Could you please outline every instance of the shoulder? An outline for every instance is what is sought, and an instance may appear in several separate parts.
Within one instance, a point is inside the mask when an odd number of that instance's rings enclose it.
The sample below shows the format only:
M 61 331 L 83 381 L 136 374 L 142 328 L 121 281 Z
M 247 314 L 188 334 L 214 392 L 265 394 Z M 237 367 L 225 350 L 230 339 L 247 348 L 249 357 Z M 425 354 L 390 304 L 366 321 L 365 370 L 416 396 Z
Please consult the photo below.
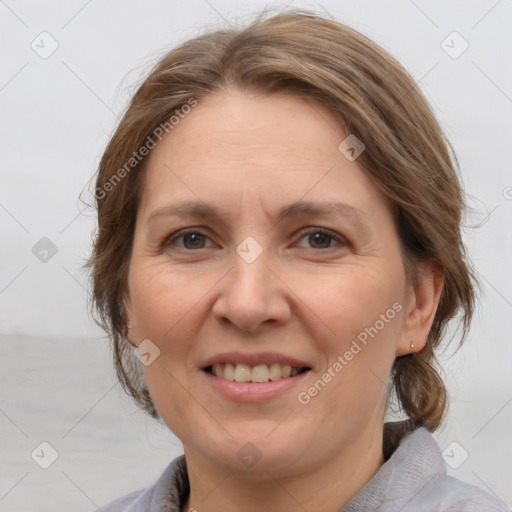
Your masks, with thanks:
M 450 476 L 445 476 L 426 486 L 424 490 L 417 498 L 421 503 L 425 510 L 440 510 L 444 512 L 480 512 L 484 510 L 487 512 L 510 512 L 511 509 L 503 502 L 488 492 L 480 488 Z M 442 508 L 427 508 L 435 506 L 439 507 L 441 504 Z M 415 502 L 413 498 L 411 505 Z
M 478 487 L 447 475 L 447 468 L 436 440 L 429 431 L 421 427 L 408 432 L 399 425 L 391 432 L 389 428 L 385 432 L 388 437 L 388 452 L 392 454 L 375 475 L 352 499 L 342 510 L 346 512 L 471 512 L 510 512 L 509 507 L 492 494 Z M 394 435 L 389 437 L 390 432 Z
M 188 478 L 186 471 L 186 462 L 184 456 L 179 456 L 168 465 L 155 483 L 147 488 L 138 490 L 116 499 L 99 508 L 94 512 L 161 512 L 165 510 L 167 512 L 179 512 L 182 501 L 189 491 Z
M 510 512 L 510 508 L 497 497 L 483 489 L 447 475 L 445 463 L 443 459 L 437 442 L 428 430 L 421 428 L 403 440 L 400 455 L 405 456 L 410 461 L 415 463 L 408 468 L 406 478 L 410 477 L 412 473 L 416 473 L 416 488 L 414 493 L 410 498 L 404 510 L 426 511 L 457 512 Z
M 94 512 L 131 512 L 133 509 L 133 505 L 137 502 L 139 497 L 144 493 L 144 489 L 141 489 L 128 494 L 122 497 L 116 499 L 102 506 Z

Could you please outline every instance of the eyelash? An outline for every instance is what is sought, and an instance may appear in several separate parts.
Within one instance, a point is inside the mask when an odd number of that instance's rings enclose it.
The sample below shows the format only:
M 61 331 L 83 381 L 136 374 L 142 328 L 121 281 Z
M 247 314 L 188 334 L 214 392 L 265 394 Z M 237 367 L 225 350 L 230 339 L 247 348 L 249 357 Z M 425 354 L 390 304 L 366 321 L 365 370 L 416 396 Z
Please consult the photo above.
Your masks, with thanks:
M 309 234 L 315 234 L 319 233 L 328 237 L 344 246 L 349 245 L 346 239 L 332 231 L 325 228 L 314 227 L 312 228 L 305 228 L 300 231 L 299 235 L 299 240 L 300 240 Z M 175 241 L 191 234 L 198 234 L 209 239 L 207 235 L 198 229 L 191 228 L 179 231 L 163 239 L 163 247 L 168 247 Z M 191 252 L 206 248 L 193 249 L 179 248 L 178 249 Z M 324 250 L 332 249 L 332 246 L 316 250 Z

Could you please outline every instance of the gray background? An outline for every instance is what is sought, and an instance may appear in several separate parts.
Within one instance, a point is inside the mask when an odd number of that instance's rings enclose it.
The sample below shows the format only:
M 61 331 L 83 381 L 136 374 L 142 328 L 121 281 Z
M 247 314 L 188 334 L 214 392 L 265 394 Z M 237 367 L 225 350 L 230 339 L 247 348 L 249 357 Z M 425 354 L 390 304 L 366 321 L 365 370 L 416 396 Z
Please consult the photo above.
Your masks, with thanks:
M 95 216 L 77 199 L 83 190 L 87 201 L 93 200 L 86 190 L 103 150 L 135 85 L 158 56 L 177 43 L 198 34 L 204 25 L 221 25 L 225 19 L 246 17 L 265 6 L 286 5 L 253 0 L 236 7 L 234 0 L 146 1 L 85 1 L 49 2 L 0 0 L 0 142 L 1 148 L 0 227 L 0 434 L 2 441 L 0 472 L 0 510 L 18 512 L 37 509 L 41 512 L 59 510 L 88 511 L 130 491 L 150 485 L 181 450 L 180 442 L 163 426 L 144 416 L 121 391 L 112 368 L 110 349 L 100 329 L 92 323 L 87 306 L 87 280 L 80 268 L 90 249 Z M 456 151 L 473 211 L 465 223 L 479 228 L 465 229 L 465 240 L 484 287 L 468 342 L 454 357 L 442 357 L 452 402 L 446 428 L 436 434 L 453 476 L 482 487 L 512 506 L 510 426 L 512 422 L 511 346 L 512 282 L 510 267 L 512 205 L 511 142 L 512 93 L 511 48 L 512 1 L 351 0 L 340 2 L 290 2 L 290 6 L 310 8 L 353 26 L 390 51 L 409 70 L 431 102 Z M 38 242 L 46 236 L 58 252 L 44 256 Z M 59 456 L 47 470 L 33 460 L 50 462 L 52 450 L 40 442 L 48 442 Z M 59 46 L 47 59 L 39 56 L 53 44 Z M 464 41 L 451 32 L 457 31 L 470 46 L 459 56 Z

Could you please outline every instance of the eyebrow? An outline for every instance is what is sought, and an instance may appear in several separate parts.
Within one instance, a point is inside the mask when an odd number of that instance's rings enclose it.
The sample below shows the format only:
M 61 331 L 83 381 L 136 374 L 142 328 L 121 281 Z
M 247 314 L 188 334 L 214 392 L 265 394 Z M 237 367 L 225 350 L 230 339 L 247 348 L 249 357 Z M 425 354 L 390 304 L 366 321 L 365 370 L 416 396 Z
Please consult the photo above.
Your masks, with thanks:
M 320 203 L 304 201 L 299 201 L 283 206 L 278 212 L 276 218 L 278 222 L 288 219 L 303 216 L 318 216 L 332 214 L 336 214 L 344 216 L 355 221 L 362 228 L 368 228 L 369 225 L 365 216 L 361 210 L 349 204 L 338 202 L 330 202 Z M 204 203 L 192 201 L 186 201 L 178 203 L 172 204 L 165 206 L 153 211 L 148 217 L 145 222 L 147 224 L 158 218 L 170 216 L 183 216 L 201 219 L 206 219 L 214 217 L 222 218 L 222 216 L 215 208 Z

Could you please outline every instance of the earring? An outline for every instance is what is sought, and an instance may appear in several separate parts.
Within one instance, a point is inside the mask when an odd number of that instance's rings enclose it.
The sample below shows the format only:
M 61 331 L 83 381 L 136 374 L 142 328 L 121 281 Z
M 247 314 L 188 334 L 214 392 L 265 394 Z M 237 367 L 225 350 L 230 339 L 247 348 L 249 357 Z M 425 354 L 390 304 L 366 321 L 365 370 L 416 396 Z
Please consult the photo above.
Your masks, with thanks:
M 131 345 L 135 348 L 137 348 L 137 345 L 134 345 L 130 339 L 129 334 L 128 336 L 128 332 L 126 338 L 127 340 L 130 344 Z M 131 325 L 127 325 L 127 329 L 130 330 L 132 326 Z
M 414 342 L 415 341 L 411 340 L 410 348 L 413 349 L 414 347 Z

